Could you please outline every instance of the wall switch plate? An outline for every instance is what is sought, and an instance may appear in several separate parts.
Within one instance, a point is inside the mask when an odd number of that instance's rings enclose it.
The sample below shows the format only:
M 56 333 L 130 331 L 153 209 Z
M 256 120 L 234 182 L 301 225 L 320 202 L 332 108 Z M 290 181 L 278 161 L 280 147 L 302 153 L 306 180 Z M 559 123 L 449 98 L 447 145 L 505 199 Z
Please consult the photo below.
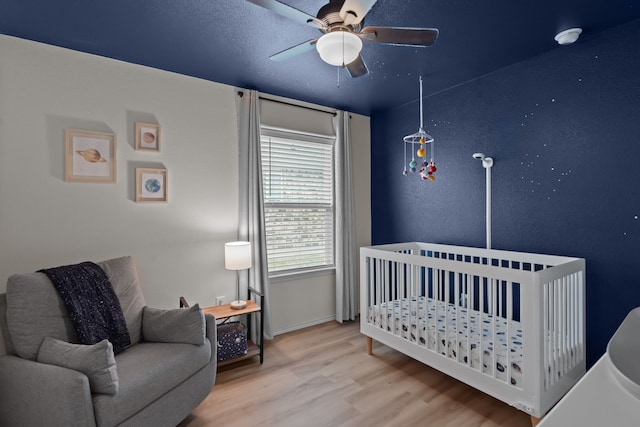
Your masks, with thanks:
M 224 304 L 224 296 L 220 296 L 216 297 L 216 305 L 219 306 Z

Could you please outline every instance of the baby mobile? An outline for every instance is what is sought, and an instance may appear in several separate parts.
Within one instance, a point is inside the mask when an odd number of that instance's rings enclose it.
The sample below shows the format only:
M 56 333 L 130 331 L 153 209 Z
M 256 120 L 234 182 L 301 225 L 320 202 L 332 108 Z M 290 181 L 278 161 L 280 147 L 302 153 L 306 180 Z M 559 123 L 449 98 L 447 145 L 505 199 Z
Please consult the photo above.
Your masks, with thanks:
M 411 160 L 408 164 L 410 172 L 418 172 L 422 180 L 427 181 L 435 181 L 434 174 L 437 170 L 434 158 L 434 138 L 425 132 L 423 127 L 422 78 L 420 75 L 420 126 L 418 132 L 404 137 L 404 166 L 403 175 L 408 175 L 407 166 L 407 146 L 411 151 Z M 430 159 L 427 163 L 427 145 L 431 143 L 431 154 Z M 416 144 L 419 147 L 416 151 Z M 420 160 L 416 161 L 416 156 Z M 418 161 L 420 162 L 418 170 Z

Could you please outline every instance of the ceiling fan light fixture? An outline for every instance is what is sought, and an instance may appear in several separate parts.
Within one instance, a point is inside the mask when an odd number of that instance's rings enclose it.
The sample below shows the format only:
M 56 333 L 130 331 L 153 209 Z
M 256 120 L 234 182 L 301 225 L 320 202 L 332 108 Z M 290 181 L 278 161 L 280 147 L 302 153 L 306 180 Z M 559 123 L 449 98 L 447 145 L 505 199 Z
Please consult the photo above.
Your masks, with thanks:
M 571 28 L 561 32 L 557 34 L 554 38 L 560 45 L 566 45 L 574 43 L 579 37 L 582 32 L 582 28 Z
M 343 66 L 352 62 L 357 59 L 361 51 L 363 44 L 361 39 L 356 35 L 347 31 L 340 30 L 327 33 L 320 37 L 317 41 L 316 48 L 322 60 L 331 65 L 336 66 Z

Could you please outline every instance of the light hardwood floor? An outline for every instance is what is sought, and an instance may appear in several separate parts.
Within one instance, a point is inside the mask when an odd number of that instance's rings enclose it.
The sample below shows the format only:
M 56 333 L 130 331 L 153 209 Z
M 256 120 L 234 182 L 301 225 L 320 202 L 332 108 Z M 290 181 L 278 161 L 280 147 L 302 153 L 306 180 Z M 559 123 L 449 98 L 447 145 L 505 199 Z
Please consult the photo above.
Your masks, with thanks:
M 341 324 L 330 322 L 309 328 L 281 335 L 266 343 L 264 365 L 259 365 L 258 361 L 247 361 L 221 368 L 218 372 L 214 389 L 200 406 L 181 423 L 179 427 L 220 426 L 230 427 L 261 426 L 279 427 L 426 426 L 451 427 L 493 426 L 528 427 L 532 425 L 528 415 L 379 343 L 374 342 L 374 356 L 367 355 L 365 337 L 359 333 L 359 322 Z

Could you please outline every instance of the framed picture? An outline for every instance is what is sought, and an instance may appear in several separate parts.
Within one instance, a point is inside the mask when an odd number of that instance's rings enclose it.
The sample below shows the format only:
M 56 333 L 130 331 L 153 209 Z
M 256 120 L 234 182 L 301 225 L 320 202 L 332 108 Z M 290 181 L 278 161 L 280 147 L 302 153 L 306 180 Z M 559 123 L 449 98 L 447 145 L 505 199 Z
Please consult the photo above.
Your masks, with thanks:
M 160 125 L 138 122 L 135 123 L 135 150 L 159 152 L 160 150 Z
M 76 182 L 101 183 L 116 183 L 116 135 L 112 133 L 105 133 L 73 129 L 65 129 L 65 181 Z
M 136 168 L 136 202 L 140 203 L 151 202 L 167 202 L 167 169 L 145 168 Z

